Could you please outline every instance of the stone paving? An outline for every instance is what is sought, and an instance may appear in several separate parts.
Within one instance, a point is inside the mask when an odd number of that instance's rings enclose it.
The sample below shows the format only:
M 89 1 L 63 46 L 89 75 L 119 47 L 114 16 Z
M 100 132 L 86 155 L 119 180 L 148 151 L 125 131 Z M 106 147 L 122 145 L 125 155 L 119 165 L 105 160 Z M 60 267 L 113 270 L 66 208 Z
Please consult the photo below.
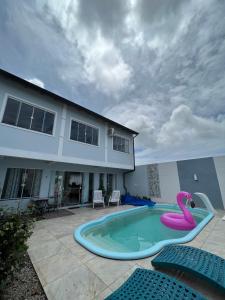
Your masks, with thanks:
M 34 232 L 28 242 L 29 246 L 28 252 L 35 269 L 47 296 L 49 300 L 78 300 L 82 299 L 86 300 L 103 299 L 122 284 L 137 267 L 152 269 L 151 262 L 152 257 L 138 260 L 122 261 L 107 259 L 98 256 L 90 252 L 78 244 L 73 238 L 73 232 L 76 227 L 85 222 L 95 219 L 112 212 L 132 208 L 129 206 L 122 206 L 118 207 L 100 208 L 95 209 L 89 208 L 80 208 L 72 210 L 74 214 L 69 216 L 39 221 L 35 225 Z M 216 217 L 212 220 L 194 240 L 186 245 L 189 245 L 204 249 L 225 258 L 225 222 L 220 219 L 225 212 L 220 211 Z M 168 274 L 175 276 L 201 292 L 209 299 L 217 300 L 221 299 L 225 299 L 217 290 L 207 285 L 204 281 L 198 280 L 181 272 L 170 271 Z

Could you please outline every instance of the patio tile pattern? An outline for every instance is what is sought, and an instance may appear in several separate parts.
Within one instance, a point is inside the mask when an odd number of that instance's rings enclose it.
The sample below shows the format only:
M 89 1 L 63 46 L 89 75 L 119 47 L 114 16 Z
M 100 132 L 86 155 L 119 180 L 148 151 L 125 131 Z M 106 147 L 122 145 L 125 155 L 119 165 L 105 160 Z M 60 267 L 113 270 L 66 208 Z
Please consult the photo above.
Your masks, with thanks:
M 73 210 L 74 215 L 51 219 L 38 221 L 35 225 L 34 232 L 28 242 L 29 247 L 28 252 L 42 285 L 49 300 L 78 300 L 82 299 L 89 300 L 100 300 L 105 298 L 121 285 L 137 267 L 152 269 L 151 262 L 154 256 L 147 258 L 138 260 L 122 261 L 108 259 L 100 257 L 90 252 L 77 243 L 73 237 L 73 232 L 76 227 L 83 223 L 100 217 L 106 214 L 121 210 L 132 208 L 131 206 L 118 206 L 120 207 L 99 208 L 95 209 L 89 208 L 78 208 Z M 224 211 L 220 211 L 216 217 L 210 222 L 194 240 L 187 244 L 196 247 L 209 251 L 225 258 L 225 222 L 220 219 L 225 213 Z M 168 274 L 175 276 L 198 290 L 209 299 L 219 300 L 225 298 L 220 293 L 200 280 L 196 280 L 184 273 L 171 270 Z

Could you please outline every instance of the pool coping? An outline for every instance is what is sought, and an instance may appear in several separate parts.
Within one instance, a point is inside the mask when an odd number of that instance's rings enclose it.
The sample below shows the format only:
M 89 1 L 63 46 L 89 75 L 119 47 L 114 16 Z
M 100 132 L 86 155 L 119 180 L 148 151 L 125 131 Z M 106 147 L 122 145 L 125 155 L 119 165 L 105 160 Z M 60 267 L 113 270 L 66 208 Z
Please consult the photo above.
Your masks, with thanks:
M 158 252 L 164 247 L 171 244 L 185 243 L 189 242 L 195 238 L 214 216 L 214 214 L 205 209 L 198 208 L 190 209 L 192 211 L 207 212 L 208 214 L 196 227 L 185 236 L 181 238 L 164 240 L 157 243 L 153 246 L 147 249 L 141 251 L 131 252 L 115 252 L 103 249 L 94 245 L 94 244 L 85 239 L 82 235 L 82 231 L 87 229 L 93 226 L 93 225 L 97 225 L 114 218 L 114 216 L 118 216 L 120 215 L 133 213 L 135 211 L 143 211 L 149 208 L 151 209 L 164 208 L 166 209 L 177 208 L 177 205 L 171 204 L 157 204 L 153 207 L 143 206 L 121 211 L 108 214 L 102 217 L 84 224 L 80 225 L 73 233 L 74 239 L 87 249 L 97 255 L 108 258 L 122 260 L 131 260 L 145 258 L 154 255 Z

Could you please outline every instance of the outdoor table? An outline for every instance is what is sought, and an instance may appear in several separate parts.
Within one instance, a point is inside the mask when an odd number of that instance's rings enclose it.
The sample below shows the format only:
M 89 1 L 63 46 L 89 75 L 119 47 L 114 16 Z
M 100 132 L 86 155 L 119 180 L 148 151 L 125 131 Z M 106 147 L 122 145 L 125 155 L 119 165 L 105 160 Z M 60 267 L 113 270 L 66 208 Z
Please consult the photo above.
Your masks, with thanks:
M 31 201 L 34 205 L 35 204 L 36 209 L 39 211 L 40 215 L 42 215 L 46 210 L 48 206 L 48 198 L 38 198 L 34 197 L 36 198 L 32 198 Z

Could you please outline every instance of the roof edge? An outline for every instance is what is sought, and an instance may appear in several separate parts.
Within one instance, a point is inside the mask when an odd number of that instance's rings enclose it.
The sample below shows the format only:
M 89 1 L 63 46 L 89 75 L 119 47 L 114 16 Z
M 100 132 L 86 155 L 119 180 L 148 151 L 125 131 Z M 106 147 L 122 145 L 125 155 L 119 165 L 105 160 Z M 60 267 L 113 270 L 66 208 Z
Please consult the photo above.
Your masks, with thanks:
M 123 129 L 128 131 L 133 134 L 138 135 L 139 133 L 127 127 L 108 118 L 103 116 L 98 113 L 93 111 L 70 100 L 54 93 L 46 89 L 32 83 L 18 76 L 0 68 L 0 74 L 10 79 L 14 80 L 27 87 L 33 88 L 35 90 L 39 92 L 43 93 L 56 99 L 62 101 L 68 105 L 69 105 L 84 111 L 92 115 L 105 121 L 115 125 Z

